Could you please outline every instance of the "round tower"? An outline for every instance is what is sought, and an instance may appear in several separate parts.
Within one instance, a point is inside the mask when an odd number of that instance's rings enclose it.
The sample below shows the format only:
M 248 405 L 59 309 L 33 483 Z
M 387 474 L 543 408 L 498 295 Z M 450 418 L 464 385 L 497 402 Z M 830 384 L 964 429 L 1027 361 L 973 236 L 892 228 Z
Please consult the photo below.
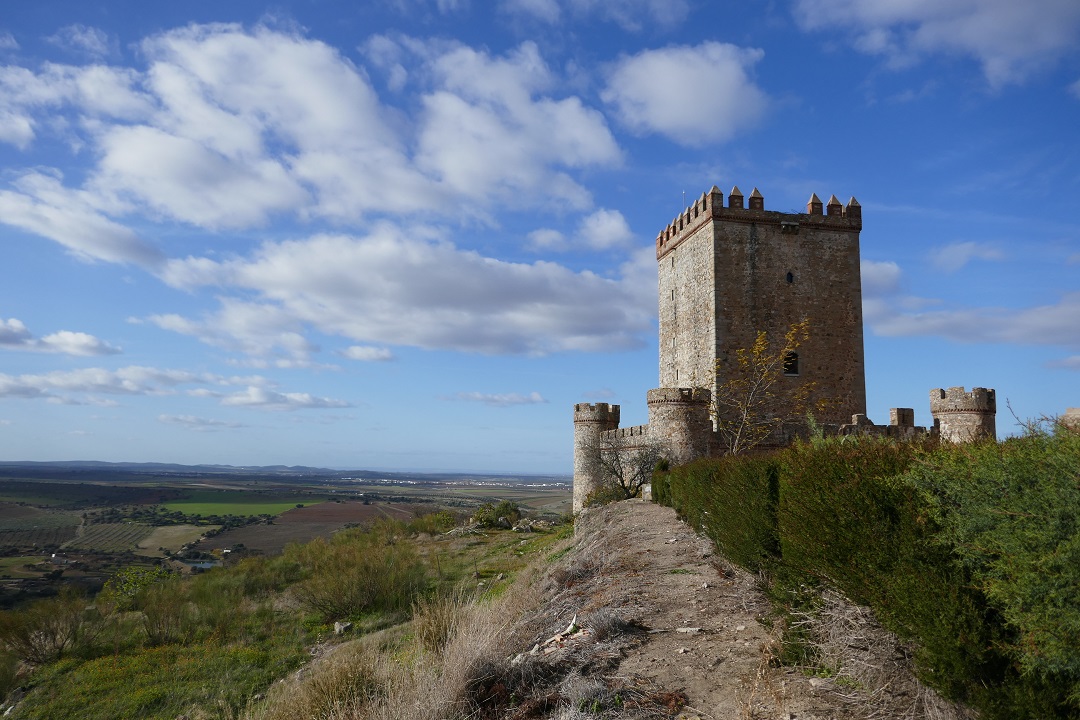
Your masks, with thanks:
M 976 387 L 967 393 L 963 387 L 953 387 L 946 390 L 938 388 L 930 391 L 930 410 L 941 439 L 948 442 L 970 442 L 987 438 L 996 439 L 996 394 L 994 389 Z
M 585 499 L 593 492 L 601 487 L 605 480 L 600 462 L 601 442 L 600 436 L 602 432 L 618 428 L 620 417 L 620 405 L 580 403 L 574 406 L 574 468 L 573 491 L 573 513 L 583 510 Z
M 649 438 L 658 443 L 671 464 L 682 464 L 709 455 L 713 431 L 709 410 L 711 391 L 703 388 L 660 388 L 647 391 L 649 420 Z

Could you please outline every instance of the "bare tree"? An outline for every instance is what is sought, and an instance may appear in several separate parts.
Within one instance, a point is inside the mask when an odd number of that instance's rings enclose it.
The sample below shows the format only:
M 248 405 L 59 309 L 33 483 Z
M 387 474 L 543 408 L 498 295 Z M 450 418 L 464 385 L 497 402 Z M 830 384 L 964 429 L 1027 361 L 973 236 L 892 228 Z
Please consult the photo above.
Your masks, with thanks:
M 773 434 L 789 424 L 803 421 L 809 413 L 821 410 L 810 402 L 816 383 L 799 381 L 786 390 L 781 384 L 785 376 L 799 374 L 797 349 L 809 338 L 809 320 L 790 325 L 779 348 L 771 346 L 766 333 L 759 332 L 752 347 L 735 350 L 733 369 L 722 368 L 719 359 L 716 366 L 717 383 L 710 411 L 725 451 L 733 455 L 743 453 L 762 444 Z
M 600 468 L 604 478 L 604 484 L 587 502 L 591 504 L 599 504 L 636 497 L 640 494 L 642 487 L 651 481 L 653 470 L 664 457 L 660 448 L 642 437 L 641 444 L 632 445 L 618 438 L 602 437 L 599 448 Z

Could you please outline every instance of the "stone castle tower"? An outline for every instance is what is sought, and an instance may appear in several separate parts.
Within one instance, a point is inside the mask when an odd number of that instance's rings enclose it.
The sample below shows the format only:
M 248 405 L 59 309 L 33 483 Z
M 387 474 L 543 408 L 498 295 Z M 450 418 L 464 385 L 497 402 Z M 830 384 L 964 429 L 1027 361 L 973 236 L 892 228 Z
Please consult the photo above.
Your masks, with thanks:
M 953 442 L 970 442 L 985 439 L 996 439 L 996 390 L 977 387 L 973 387 L 970 392 L 965 392 L 964 387 L 952 387 L 947 389 L 935 389 L 930 391 L 930 406 L 935 425 L 942 440 Z
M 845 207 L 833 196 L 826 206 L 813 194 L 804 214 L 765 211 L 763 196 L 754 188 L 747 205 L 738 187 L 732 189 L 725 207 L 723 195 L 714 185 L 657 236 L 660 350 L 659 388 L 648 391 L 649 425 L 619 429 L 620 406 L 602 403 L 575 405 L 574 512 L 581 510 L 586 497 L 604 483 L 601 452 L 633 453 L 648 444 L 658 448 L 676 465 L 714 453 L 716 447 L 709 403 L 725 370 L 733 367 L 735 351 L 752 346 L 759 332 L 765 331 L 774 348 L 793 324 L 809 319 L 811 336 L 785 366 L 783 394 L 813 381 L 812 402 L 827 398 L 828 413 L 818 419 L 825 423 L 840 423 L 865 410 L 865 394 L 859 241 L 862 209 L 853 197 Z
M 781 347 L 785 333 L 794 323 L 809 320 L 809 336 L 785 370 L 781 395 L 812 381 L 811 406 L 827 401 L 816 419 L 824 423 L 846 422 L 854 413 L 866 413 L 860 261 L 861 207 L 853 197 L 845 207 L 833 196 L 824 207 L 816 194 L 811 197 L 805 215 L 764 210 L 764 199 L 755 187 L 746 206 L 738 186 L 732 189 L 725 208 L 723 194 L 714 186 L 657 236 L 656 247 L 659 273 L 660 387 L 706 387 L 714 392 L 726 373 L 735 368 L 735 350 L 752 346 L 759 332 L 766 331 L 771 347 Z

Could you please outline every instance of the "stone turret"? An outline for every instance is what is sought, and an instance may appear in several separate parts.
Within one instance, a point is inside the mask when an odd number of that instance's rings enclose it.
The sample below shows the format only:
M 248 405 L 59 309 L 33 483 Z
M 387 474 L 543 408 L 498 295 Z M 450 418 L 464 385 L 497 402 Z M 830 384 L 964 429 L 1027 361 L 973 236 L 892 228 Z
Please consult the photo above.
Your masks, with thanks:
M 673 464 L 682 464 L 709 455 L 713 428 L 709 412 L 711 393 L 708 389 L 692 388 L 660 388 L 647 391 L 650 441 L 662 448 L 664 456 Z
M 593 492 L 603 486 L 604 478 L 600 460 L 601 433 L 618 428 L 620 420 L 620 405 L 580 403 L 574 406 L 574 469 L 573 492 L 573 513 L 581 512 L 585 499 Z
M 953 387 L 946 390 L 938 388 L 930 391 L 930 409 L 942 440 L 949 442 L 970 442 L 986 438 L 996 439 L 996 394 L 994 389 L 975 387 L 968 393 L 961 387 Z

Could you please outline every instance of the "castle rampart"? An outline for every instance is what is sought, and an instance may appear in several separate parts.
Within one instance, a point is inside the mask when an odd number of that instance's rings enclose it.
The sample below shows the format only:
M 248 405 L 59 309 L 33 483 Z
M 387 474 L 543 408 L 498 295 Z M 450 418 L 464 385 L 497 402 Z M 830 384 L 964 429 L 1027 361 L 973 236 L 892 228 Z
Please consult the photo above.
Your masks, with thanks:
M 996 392 L 992 389 L 974 387 L 969 393 L 962 387 L 951 387 L 946 390 L 938 388 L 930 391 L 930 409 L 942 440 L 953 442 L 969 442 L 986 438 L 996 439 Z

